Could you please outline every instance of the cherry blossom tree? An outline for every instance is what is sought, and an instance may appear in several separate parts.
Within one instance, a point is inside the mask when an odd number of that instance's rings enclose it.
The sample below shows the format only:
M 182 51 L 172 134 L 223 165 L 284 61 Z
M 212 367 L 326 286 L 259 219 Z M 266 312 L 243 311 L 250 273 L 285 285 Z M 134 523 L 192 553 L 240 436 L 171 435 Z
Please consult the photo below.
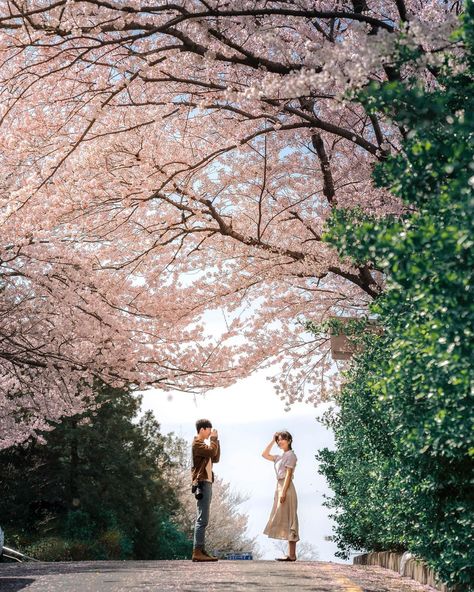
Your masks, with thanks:
M 367 114 L 357 99 L 357 91 L 372 81 L 395 80 L 407 75 L 398 58 L 404 47 L 419 48 L 418 76 L 435 85 L 439 61 L 458 49 L 450 38 L 462 5 L 457 1 L 414 0 L 333 2 L 237 0 L 180 0 L 169 4 L 140 0 L 6 0 L 0 6 L 0 98 L 1 348 L 1 430 L 6 444 L 27 438 L 49 418 L 57 419 L 90 403 L 90 385 L 96 376 L 113 384 L 128 382 L 142 388 L 151 385 L 197 392 L 230 383 L 270 364 L 278 364 L 277 391 L 284 399 L 316 402 L 325 398 L 331 371 L 327 342 L 305 333 L 303 321 L 351 312 L 359 315 L 384 287 L 381 273 L 369 264 L 358 266 L 343 260 L 323 239 L 324 222 L 335 208 L 358 207 L 381 216 L 400 212 L 400 204 L 389 194 L 372 186 L 370 175 L 375 162 L 398 150 L 404 127 L 394 128 L 384 118 Z M 222 318 L 221 329 L 213 334 L 205 329 L 209 312 Z

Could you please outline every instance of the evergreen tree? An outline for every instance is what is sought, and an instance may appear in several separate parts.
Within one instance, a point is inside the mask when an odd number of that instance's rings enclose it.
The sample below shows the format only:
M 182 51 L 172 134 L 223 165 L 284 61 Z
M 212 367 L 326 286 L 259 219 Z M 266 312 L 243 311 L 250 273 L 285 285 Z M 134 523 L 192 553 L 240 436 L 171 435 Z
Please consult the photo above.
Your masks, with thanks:
M 121 558 L 147 559 L 184 557 L 189 554 L 191 542 L 173 525 L 172 516 L 180 507 L 175 491 L 163 475 L 172 462 L 167 451 L 172 445 L 173 437 L 161 435 L 159 424 L 149 411 L 137 422 L 141 399 L 129 391 L 102 386 L 98 389 L 97 408 L 82 415 L 65 419 L 44 435 L 44 443 L 33 442 L 0 452 L 0 469 L 5 478 L 0 481 L 0 521 L 10 541 L 15 533 L 19 543 L 27 546 L 30 554 L 50 559 Z

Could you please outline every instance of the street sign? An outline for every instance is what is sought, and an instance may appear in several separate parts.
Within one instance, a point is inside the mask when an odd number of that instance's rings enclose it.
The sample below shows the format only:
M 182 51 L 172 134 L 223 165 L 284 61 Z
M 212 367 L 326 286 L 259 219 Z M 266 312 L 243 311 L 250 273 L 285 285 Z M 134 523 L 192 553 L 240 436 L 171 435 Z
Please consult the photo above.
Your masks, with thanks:
M 362 351 L 362 346 L 359 344 L 354 342 L 354 340 L 344 332 L 344 327 L 342 326 L 338 329 L 332 328 L 330 332 L 330 342 L 332 358 L 335 360 L 348 360 L 356 353 Z M 365 328 L 364 331 L 379 332 L 381 331 L 377 325 L 375 320 L 369 319 Z M 349 323 L 352 321 L 361 321 L 361 318 L 353 317 L 330 317 L 338 321 L 343 325 Z
M 230 560 L 251 560 L 254 558 L 253 557 L 252 553 L 228 553 L 225 555 L 225 559 Z

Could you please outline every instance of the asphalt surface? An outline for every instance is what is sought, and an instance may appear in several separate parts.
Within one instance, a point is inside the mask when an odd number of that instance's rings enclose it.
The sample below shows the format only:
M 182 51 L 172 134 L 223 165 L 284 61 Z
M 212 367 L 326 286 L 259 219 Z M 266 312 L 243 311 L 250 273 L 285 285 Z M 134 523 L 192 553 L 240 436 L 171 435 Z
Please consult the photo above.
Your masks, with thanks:
M 42 563 L 0 563 L 0 592 L 149 592 L 287 592 L 434 592 L 433 588 L 416 583 L 389 570 L 370 566 L 357 566 L 320 562 L 306 562 L 284 563 L 272 561 L 222 561 L 204 564 L 187 561 L 106 561 L 100 562 Z

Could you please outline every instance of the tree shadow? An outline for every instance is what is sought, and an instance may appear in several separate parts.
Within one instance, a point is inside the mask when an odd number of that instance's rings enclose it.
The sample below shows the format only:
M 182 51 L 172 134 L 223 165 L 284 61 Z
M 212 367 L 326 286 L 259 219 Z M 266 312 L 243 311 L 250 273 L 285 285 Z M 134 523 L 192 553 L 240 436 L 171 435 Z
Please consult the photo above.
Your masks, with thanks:
M 3 592 L 17 592 L 26 588 L 32 584 L 36 580 L 33 578 L 4 578 L 0 577 L 0 590 Z
M 174 569 L 180 561 L 158 561 L 137 561 L 134 560 L 130 561 L 95 561 L 73 562 L 46 562 L 0 563 L 0 582 L 10 582 L 37 576 L 94 572 L 105 572 L 147 570 L 156 570 L 158 565 L 161 570 Z M 183 563 L 189 564 L 189 561 L 183 559 Z M 0 587 L 1 592 L 5 589 Z
M 157 563 L 162 571 L 166 571 L 174 568 L 170 565 L 177 562 L 129 561 L 96 561 L 92 562 L 50 562 L 0 563 L 0 592 L 18 592 L 27 588 L 36 582 L 37 579 L 46 576 L 79 574 L 91 572 L 112 573 L 122 571 L 136 571 L 157 570 Z

